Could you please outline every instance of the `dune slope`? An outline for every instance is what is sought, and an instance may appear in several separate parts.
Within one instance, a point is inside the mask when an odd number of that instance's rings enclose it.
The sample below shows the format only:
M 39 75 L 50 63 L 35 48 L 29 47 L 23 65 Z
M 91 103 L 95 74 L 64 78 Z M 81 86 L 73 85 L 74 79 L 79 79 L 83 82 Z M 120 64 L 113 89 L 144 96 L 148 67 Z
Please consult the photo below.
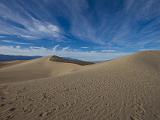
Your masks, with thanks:
M 17 120 L 26 119 L 37 120 L 39 119 L 50 120 L 107 120 L 160 120 L 160 93 L 159 95 L 160 87 L 160 52 L 152 51 L 147 52 L 143 52 L 128 56 L 120 58 L 116 60 L 111 61 L 88 66 L 86 66 L 78 70 L 78 71 L 56 77 L 52 77 L 44 79 L 35 80 L 5 84 L 1 84 L 1 102 L 0 113 L 1 119 L 10 119 Z

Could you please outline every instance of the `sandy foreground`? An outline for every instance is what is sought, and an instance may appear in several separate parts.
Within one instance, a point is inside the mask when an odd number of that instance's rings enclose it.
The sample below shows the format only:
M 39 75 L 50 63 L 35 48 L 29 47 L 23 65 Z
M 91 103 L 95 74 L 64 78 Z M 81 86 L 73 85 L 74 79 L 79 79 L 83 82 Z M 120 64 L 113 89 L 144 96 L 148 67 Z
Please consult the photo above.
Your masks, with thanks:
M 74 64 L 49 61 L 49 57 L 26 61 L 16 64 L 8 65 L 0 68 L 0 120 L 160 120 L 160 51 L 149 51 L 147 52 L 142 52 L 110 61 L 91 65 L 82 66 Z

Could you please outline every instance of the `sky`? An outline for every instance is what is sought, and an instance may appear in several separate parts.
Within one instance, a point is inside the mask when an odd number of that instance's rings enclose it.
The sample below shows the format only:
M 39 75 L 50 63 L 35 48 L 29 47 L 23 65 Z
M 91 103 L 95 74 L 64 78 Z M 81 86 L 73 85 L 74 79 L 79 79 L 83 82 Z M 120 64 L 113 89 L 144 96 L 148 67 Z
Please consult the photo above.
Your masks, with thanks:
M 160 50 L 160 0 L 0 0 L 0 54 L 19 55 L 37 55 L 46 56 L 55 54 L 60 56 L 69 57 L 85 60 L 97 61 L 102 60 L 111 59 L 140 51 L 149 50 Z

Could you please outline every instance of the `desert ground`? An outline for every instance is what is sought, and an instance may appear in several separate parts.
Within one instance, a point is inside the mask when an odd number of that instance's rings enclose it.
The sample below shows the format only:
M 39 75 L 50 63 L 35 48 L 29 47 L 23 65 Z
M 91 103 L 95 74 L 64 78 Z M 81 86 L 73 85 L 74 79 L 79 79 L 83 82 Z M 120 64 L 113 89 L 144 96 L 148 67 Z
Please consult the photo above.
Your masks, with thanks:
M 160 120 L 160 51 L 144 51 L 109 61 L 88 65 L 80 65 L 72 63 L 50 61 L 51 56 L 32 60 L 4 63 L 0 63 L 0 120 Z

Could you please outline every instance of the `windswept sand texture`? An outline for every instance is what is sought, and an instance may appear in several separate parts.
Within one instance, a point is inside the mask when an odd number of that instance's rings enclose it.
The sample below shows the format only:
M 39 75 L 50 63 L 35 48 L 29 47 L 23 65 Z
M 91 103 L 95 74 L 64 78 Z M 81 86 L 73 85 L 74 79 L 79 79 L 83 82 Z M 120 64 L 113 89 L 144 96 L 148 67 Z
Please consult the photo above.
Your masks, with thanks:
M 65 63 L 49 61 L 48 58 L 43 58 L 29 61 L 0 69 L 0 120 L 160 120 L 160 51 L 149 51 L 147 52 L 142 52 L 132 55 L 120 58 L 116 60 L 84 66 L 69 63 Z

